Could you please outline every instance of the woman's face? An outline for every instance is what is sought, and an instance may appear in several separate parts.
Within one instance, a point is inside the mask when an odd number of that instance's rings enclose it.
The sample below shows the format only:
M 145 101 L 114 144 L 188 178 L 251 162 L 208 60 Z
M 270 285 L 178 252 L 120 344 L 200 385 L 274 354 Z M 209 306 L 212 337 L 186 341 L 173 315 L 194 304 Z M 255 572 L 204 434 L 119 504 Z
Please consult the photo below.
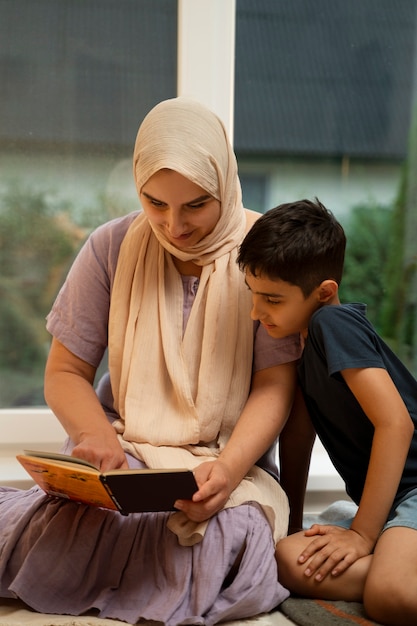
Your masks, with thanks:
M 170 243 L 178 248 L 185 249 L 195 245 L 212 232 L 220 217 L 221 203 L 203 189 L 174 170 L 163 169 L 152 175 L 143 186 L 140 193 L 141 204 L 146 215 L 153 227 L 163 232 Z

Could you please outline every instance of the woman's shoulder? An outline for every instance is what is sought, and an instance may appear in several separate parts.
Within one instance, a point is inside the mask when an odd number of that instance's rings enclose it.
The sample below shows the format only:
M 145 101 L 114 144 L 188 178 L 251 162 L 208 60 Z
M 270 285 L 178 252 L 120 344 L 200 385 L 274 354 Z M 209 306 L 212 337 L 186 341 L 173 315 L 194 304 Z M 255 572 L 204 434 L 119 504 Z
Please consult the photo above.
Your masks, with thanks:
M 91 233 L 90 237 L 96 240 L 112 238 L 118 238 L 122 240 L 126 233 L 129 227 L 140 213 L 140 211 L 136 211 L 120 217 L 115 218 L 104 223 L 99 226 Z
M 139 214 L 139 212 L 134 212 L 121 217 L 116 218 L 102 224 L 94 229 L 89 235 L 77 256 L 72 267 L 72 276 L 76 271 L 90 273 L 94 271 L 99 275 L 105 274 L 109 276 L 112 281 L 115 270 L 120 249 L 123 240 L 129 227 Z
M 103 259 L 104 263 L 110 262 L 112 266 L 116 263 L 122 242 L 130 226 L 141 212 L 133 212 L 121 217 L 116 218 L 104 223 L 96 228 L 90 235 L 87 242 L 87 249 L 99 259 Z
M 248 232 L 257 219 L 261 216 L 261 213 L 248 209 L 245 208 L 244 211 L 245 211 L 246 219 L 246 232 Z

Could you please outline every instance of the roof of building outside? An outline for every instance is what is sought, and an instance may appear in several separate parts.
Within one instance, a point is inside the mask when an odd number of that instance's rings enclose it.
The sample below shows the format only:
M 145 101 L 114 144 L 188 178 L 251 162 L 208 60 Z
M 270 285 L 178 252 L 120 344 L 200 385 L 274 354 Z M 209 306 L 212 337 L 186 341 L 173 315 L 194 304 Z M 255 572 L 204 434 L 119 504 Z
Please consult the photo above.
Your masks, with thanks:
M 269 156 L 289 155 L 331 157 L 346 156 L 379 159 L 402 159 L 406 153 L 413 91 L 415 44 L 417 37 L 417 0 L 290 0 L 237 0 L 236 44 L 235 117 L 234 140 L 238 155 Z M 131 148 L 139 123 L 156 102 L 176 95 L 176 77 L 177 0 L 92 0 L 76 2 L 72 0 L 0 0 L 0 81 L 2 92 L 0 103 L 0 143 L 5 144 L 87 145 L 101 151 L 110 145 Z
M 236 83 L 235 146 L 237 151 L 246 153 L 316 155 L 401 158 L 405 154 L 410 123 L 417 33 L 417 3 L 413 0 L 349 0 L 290 0 L 237 0 L 238 13 L 236 39 Z

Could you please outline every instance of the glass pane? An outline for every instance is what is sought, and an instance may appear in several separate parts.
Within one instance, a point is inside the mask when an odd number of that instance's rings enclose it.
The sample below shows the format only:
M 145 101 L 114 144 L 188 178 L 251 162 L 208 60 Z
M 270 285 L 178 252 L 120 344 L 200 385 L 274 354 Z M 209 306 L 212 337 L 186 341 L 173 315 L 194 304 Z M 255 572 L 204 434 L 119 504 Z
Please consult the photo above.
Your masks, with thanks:
M 370 319 L 417 375 L 417 282 L 415 268 L 415 242 L 417 238 L 417 192 L 403 178 L 404 167 L 414 167 L 417 143 L 410 133 L 416 70 L 417 3 L 413 0 L 394 3 L 390 0 L 363 0 L 356 2 L 341 0 L 237 0 L 236 42 L 235 113 L 234 135 L 245 199 L 245 185 L 252 185 L 247 174 L 264 175 L 264 206 L 248 206 L 262 212 L 283 202 L 318 197 L 341 221 L 348 233 L 347 259 L 341 294 L 344 299 L 368 302 Z M 411 182 L 416 175 L 412 170 L 408 178 Z
M 131 154 L 139 123 L 150 108 L 159 101 L 176 95 L 177 0 L 34 0 L 0 0 L 0 176 L 0 407 L 43 404 L 43 372 L 49 341 L 44 319 L 77 250 L 92 228 L 112 217 L 139 208 L 131 173 Z

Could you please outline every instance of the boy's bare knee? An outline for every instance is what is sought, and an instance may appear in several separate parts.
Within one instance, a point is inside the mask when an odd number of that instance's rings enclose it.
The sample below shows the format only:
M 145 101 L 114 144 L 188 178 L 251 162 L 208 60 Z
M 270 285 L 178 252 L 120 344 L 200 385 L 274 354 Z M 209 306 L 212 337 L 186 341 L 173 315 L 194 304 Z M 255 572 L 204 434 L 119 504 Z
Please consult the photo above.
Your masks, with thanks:
M 287 536 L 282 539 L 277 543 L 275 552 L 278 562 L 286 562 L 288 558 L 288 554 L 290 550 L 290 548 L 291 536 Z
M 278 573 L 278 578 L 282 585 L 290 589 L 289 584 L 290 579 L 289 575 L 290 567 L 290 561 L 287 548 L 287 538 L 285 538 L 280 540 L 276 546 L 275 555 L 277 561 Z
M 297 533 L 284 538 L 277 544 L 276 551 L 276 556 L 279 582 L 293 594 L 309 597 L 322 597 L 322 590 L 324 586 L 318 583 L 304 574 L 306 564 L 300 564 L 297 559 L 307 544 L 304 533 Z
M 299 554 L 297 547 L 298 543 L 294 541 L 293 536 L 289 536 L 280 540 L 277 545 L 275 554 L 278 568 L 278 576 L 280 583 L 294 593 L 299 586 L 297 582 L 300 576 L 300 567 L 297 563 L 297 559 Z

